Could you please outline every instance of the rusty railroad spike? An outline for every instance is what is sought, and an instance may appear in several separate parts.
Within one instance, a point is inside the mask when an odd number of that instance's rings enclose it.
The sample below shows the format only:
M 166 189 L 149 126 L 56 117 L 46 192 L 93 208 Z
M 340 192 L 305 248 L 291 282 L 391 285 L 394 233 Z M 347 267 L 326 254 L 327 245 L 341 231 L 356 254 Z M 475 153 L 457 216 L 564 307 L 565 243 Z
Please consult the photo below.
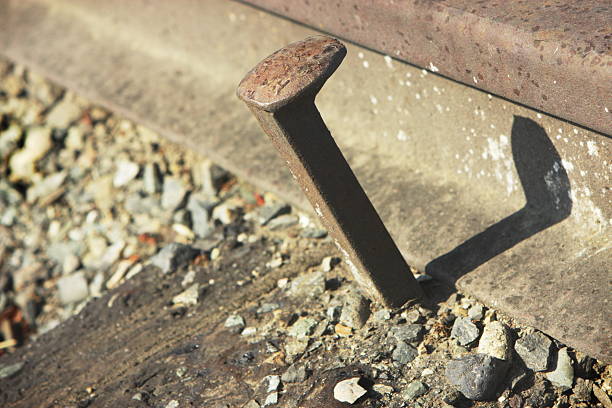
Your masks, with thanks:
M 346 54 L 346 47 L 335 39 L 323 36 L 314 36 L 291 44 L 277 51 L 262 61 L 245 76 L 238 86 L 237 95 L 247 104 L 297 180 L 322 222 L 330 233 L 356 280 L 371 296 L 388 307 L 401 307 L 407 300 L 422 297 L 423 293 L 401 254 L 328 130 L 314 103 L 315 97 L 326 81 L 336 70 Z

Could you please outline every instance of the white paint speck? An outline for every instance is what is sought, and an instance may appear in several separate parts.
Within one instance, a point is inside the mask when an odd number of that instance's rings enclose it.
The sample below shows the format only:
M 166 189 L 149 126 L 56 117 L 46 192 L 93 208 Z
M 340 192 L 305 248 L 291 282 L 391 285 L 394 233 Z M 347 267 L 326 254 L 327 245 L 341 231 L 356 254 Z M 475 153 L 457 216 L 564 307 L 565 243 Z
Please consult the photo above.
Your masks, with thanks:
M 574 170 L 574 166 L 572 162 L 567 161 L 563 159 L 562 158 L 561 163 L 566 170 L 566 171 L 570 172 Z
M 393 69 L 392 60 L 392 58 L 390 56 L 386 55 L 384 56 L 384 60 L 386 64 L 389 69 Z
M 400 141 L 404 141 L 408 140 L 408 136 L 404 130 L 400 129 L 397 134 L 397 139 Z
M 590 140 L 592 141 L 587 141 L 587 144 L 588 154 L 592 156 L 598 156 L 598 149 L 596 143 L 597 142 Z

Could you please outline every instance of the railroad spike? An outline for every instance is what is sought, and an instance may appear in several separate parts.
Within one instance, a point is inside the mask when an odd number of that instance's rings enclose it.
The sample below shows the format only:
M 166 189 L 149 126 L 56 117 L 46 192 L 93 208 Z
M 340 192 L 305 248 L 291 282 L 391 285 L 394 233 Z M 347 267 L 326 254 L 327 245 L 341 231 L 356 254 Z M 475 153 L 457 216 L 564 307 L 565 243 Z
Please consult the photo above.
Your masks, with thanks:
M 409 300 L 424 297 L 423 293 L 401 254 L 331 135 L 314 103 L 316 95 L 330 76 L 334 73 L 346 55 L 346 47 L 340 42 L 327 36 L 313 36 L 286 46 L 263 60 L 249 72 L 239 84 L 237 94 L 248 106 L 282 157 L 309 200 L 318 216 L 330 233 L 356 280 L 373 298 L 392 308 L 400 307 Z

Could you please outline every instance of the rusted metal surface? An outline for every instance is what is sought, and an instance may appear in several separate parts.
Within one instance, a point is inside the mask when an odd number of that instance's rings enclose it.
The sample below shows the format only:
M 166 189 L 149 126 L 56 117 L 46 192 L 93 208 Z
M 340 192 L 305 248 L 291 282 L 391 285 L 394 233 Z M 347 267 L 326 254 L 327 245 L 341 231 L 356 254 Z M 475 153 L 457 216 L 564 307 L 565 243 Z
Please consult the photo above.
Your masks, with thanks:
M 315 96 L 325 82 L 338 67 L 346 54 L 346 48 L 337 40 L 322 36 L 314 36 L 284 47 L 262 61 L 244 77 L 237 90 L 237 94 L 249 107 L 284 160 L 310 202 L 319 218 L 328 229 L 357 282 L 373 297 L 389 307 L 401 307 L 407 300 L 424 296 L 405 261 L 332 137 L 314 104 Z
M 243 0 L 246 2 L 352 41 L 475 87 L 490 92 L 607 134 L 612 134 L 612 107 L 610 97 L 612 93 L 612 57 L 610 45 L 612 10 L 612 1 L 586 0 L 578 2 L 563 0 L 550 0 L 539 2 L 448 0 L 425 1 L 421 0 L 396 1 L 392 0 L 302 0 L 298 1 L 274 0 Z
M 448 79 L 348 42 L 347 56 L 333 77 L 321 90 L 317 105 L 335 139 L 408 263 L 421 271 L 427 270 L 487 304 L 598 359 L 612 362 L 610 314 L 610 275 L 612 212 L 610 185 L 612 138 Z M 80 0 L 0 0 L 0 52 L 93 100 L 154 129 L 174 141 L 207 156 L 233 172 L 307 210 L 309 205 L 255 120 L 234 93 L 236 84 L 262 57 L 292 42 L 318 33 L 312 29 L 235 1 L 159 0 Z M 570 187 L 563 192 L 571 198 L 570 215 L 559 212 L 542 224 L 535 211 L 524 209 L 527 199 L 552 197 L 536 189 L 564 188 L 563 177 L 550 177 L 564 168 Z M 467 254 L 462 265 L 442 264 L 459 253 Z M 553 163 L 552 170 L 541 165 L 525 171 L 533 163 Z M 503 242 L 490 245 L 501 235 Z

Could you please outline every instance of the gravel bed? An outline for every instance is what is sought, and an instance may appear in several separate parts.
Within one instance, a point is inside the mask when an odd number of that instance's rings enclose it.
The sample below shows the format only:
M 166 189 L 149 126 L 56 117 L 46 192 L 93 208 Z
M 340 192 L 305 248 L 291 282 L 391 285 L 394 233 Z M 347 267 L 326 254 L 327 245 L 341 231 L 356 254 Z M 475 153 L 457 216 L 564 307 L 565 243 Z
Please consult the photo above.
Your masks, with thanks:
M 307 214 L 241 180 L 206 159 L 166 141 L 152 131 L 93 104 L 19 66 L 0 59 L 0 395 L 3 379 L 19 375 L 21 366 L 3 364 L 3 355 L 10 355 L 78 313 L 90 302 L 154 266 L 161 275 L 182 273 L 183 291 L 172 298 L 174 307 L 188 309 L 202 301 L 206 286 L 216 285 L 212 278 L 204 285 L 196 282 L 197 265 L 213 264 L 231 251 L 234 256 L 248 244 L 261 243 L 269 255 L 268 260 L 235 281 L 236 287 L 243 287 L 295 260 L 294 252 L 328 240 L 326 231 Z M 269 373 L 239 405 L 218 405 L 254 408 L 267 406 L 456 407 L 610 407 L 610 367 L 535 330 L 524 326 L 414 270 L 432 301 L 395 310 L 385 310 L 362 295 L 338 255 L 332 250 L 315 265 L 303 265 L 298 276 L 278 279 L 275 288 L 253 304 L 244 305 L 223 317 L 228 336 L 240 336 L 251 344 L 267 344 L 270 359 L 278 362 L 282 370 Z M 179 398 L 155 405 L 167 408 L 184 406 Z

